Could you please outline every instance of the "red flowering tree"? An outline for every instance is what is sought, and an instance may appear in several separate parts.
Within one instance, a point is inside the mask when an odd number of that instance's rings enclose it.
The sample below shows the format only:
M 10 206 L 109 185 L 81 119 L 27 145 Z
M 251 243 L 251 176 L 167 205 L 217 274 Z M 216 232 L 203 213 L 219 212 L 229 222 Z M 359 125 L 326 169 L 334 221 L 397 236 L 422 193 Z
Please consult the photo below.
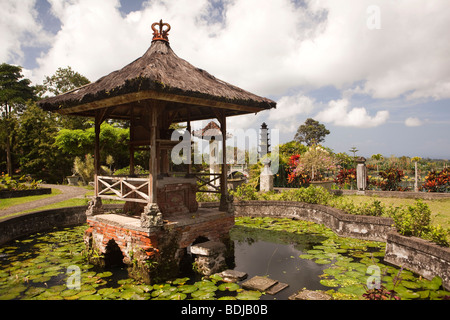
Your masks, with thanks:
M 311 180 L 310 176 L 305 172 L 300 172 L 296 171 L 296 169 L 299 163 L 300 155 L 296 154 L 290 157 L 288 163 L 288 183 L 292 183 L 291 184 L 295 183 L 301 186 L 303 186 L 308 185 Z
M 326 171 L 335 171 L 338 167 L 335 160 L 330 153 L 320 146 L 311 146 L 308 151 L 301 155 L 294 155 L 289 158 L 289 173 L 288 178 L 291 183 L 295 179 L 300 179 L 305 184 L 311 181 L 319 181 L 323 179 L 323 176 Z

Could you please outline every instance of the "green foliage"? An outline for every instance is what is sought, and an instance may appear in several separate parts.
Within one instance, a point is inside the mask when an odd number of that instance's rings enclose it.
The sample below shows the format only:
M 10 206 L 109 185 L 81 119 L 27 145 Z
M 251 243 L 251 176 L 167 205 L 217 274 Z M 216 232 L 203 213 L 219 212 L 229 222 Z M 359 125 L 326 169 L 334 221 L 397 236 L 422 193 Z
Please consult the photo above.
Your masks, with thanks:
M 326 129 L 324 125 L 315 120 L 311 118 L 308 118 L 303 125 L 300 125 L 295 135 L 294 140 L 295 140 L 301 143 L 305 143 L 308 147 L 316 144 L 319 144 L 325 140 L 324 137 L 330 133 L 330 131 Z
M 230 194 L 233 195 L 236 200 L 246 201 L 251 200 L 259 200 L 260 198 L 258 193 L 254 187 L 250 184 L 243 184 L 239 186 L 234 191 L 230 191 Z
M 24 110 L 26 102 L 35 98 L 33 89 L 30 85 L 31 81 L 28 79 L 23 79 L 22 71 L 22 67 L 2 63 L 0 66 L 0 147 L 4 150 L 5 156 L 7 173 L 13 176 L 13 158 L 14 146 L 16 135 L 15 131 L 18 126 L 18 115 Z M 3 153 L 2 151 L 0 161 L 3 157 Z
M 425 177 L 425 182 L 422 187 L 422 189 L 428 192 L 450 192 L 450 168 L 445 168 L 441 171 L 431 170 L 429 174 Z
M 446 229 L 439 225 L 435 226 L 434 225 L 430 225 L 425 228 L 425 231 L 422 237 L 427 240 L 431 241 L 442 246 L 449 247 L 450 245 L 448 238 L 450 231 L 449 229 Z
M 310 186 L 306 188 L 300 188 L 283 192 L 281 196 L 280 195 L 280 200 L 298 201 L 313 204 L 320 204 L 327 205 L 333 196 L 325 190 L 325 189 L 321 187 Z
M 449 246 L 447 238 L 450 231 L 439 226 L 431 226 L 431 211 L 428 206 L 421 200 L 417 198 L 415 205 L 411 205 L 404 208 L 391 215 L 394 221 L 397 231 L 401 234 L 407 236 L 414 236 L 423 238 L 444 246 Z
M 55 115 L 44 111 L 38 107 L 34 103 L 29 105 L 25 111 L 20 115 L 20 125 L 16 132 L 16 160 L 19 164 L 23 174 L 29 174 L 38 179 L 44 180 L 48 182 L 59 182 L 63 180 L 60 178 L 70 174 L 71 159 L 67 157 L 59 150 L 55 144 L 55 138 L 58 132 L 58 127 Z
M 0 190 L 6 190 L 10 191 L 15 190 L 25 190 L 38 189 L 39 187 L 40 180 L 38 181 L 32 179 L 31 177 L 27 176 L 23 176 L 19 178 L 19 180 L 12 179 L 8 174 L 1 173 L 3 174 L 0 177 Z
M 116 166 L 121 167 L 129 164 L 128 158 L 129 154 L 128 148 L 129 134 L 129 128 L 122 128 L 116 124 L 103 123 L 101 126 L 100 137 L 100 147 L 101 145 L 100 157 L 105 164 L 109 154 L 114 158 L 114 162 Z M 73 130 L 67 129 L 61 129 L 56 137 L 55 143 L 61 151 L 70 156 L 75 157 L 82 157 L 86 154 L 91 153 L 94 149 L 95 128 L 90 128 L 85 130 L 77 129 Z
M 379 174 L 382 180 L 380 181 L 375 181 L 374 183 L 384 191 L 399 191 L 401 190 L 400 183 L 402 179 L 404 176 L 404 172 L 398 168 L 390 167 L 383 171 L 380 171 Z
M 58 68 L 53 76 L 46 76 L 42 86 L 38 86 L 38 95 L 42 98 L 48 91 L 54 95 L 58 95 L 82 86 L 90 83 L 90 81 L 84 76 L 79 73 L 75 71 L 69 66 L 65 68 Z
M 419 198 L 414 205 L 407 206 L 407 208 L 401 210 L 396 214 L 392 216 L 394 220 L 397 231 L 402 234 L 408 236 L 415 236 L 420 237 L 424 231 L 424 228 L 430 224 L 431 212 L 427 204 L 423 203 Z
M 84 157 L 84 161 L 80 157 L 76 157 L 74 161 L 73 171 L 77 174 L 82 178 L 84 184 L 87 185 L 89 182 L 94 180 L 95 169 L 94 164 L 94 158 L 92 155 L 88 154 Z

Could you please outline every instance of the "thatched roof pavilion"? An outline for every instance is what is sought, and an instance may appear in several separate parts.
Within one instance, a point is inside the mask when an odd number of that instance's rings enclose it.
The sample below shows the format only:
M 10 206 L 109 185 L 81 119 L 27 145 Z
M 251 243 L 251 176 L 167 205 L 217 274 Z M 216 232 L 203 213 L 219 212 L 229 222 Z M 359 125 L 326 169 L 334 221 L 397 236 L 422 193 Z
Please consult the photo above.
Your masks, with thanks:
M 156 205 L 157 189 L 157 177 L 159 173 L 167 174 L 168 166 L 168 153 L 175 144 L 171 140 L 169 127 L 172 123 L 187 122 L 190 132 L 190 121 L 217 118 L 223 135 L 226 133 L 226 117 L 230 116 L 255 113 L 276 107 L 276 103 L 271 100 L 251 93 L 216 78 L 204 70 L 195 67 L 175 54 L 169 45 L 168 36 L 170 25 L 161 21 L 152 25 L 154 37 L 150 47 L 144 55 L 126 66 L 103 77 L 92 83 L 57 96 L 44 99 L 37 103 L 44 109 L 62 114 L 95 117 L 95 129 L 96 133 L 95 146 L 95 199 L 104 197 L 104 188 L 115 193 L 113 198 Z M 118 184 L 99 178 L 100 159 L 99 144 L 100 124 L 107 118 L 130 120 L 130 175 L 134 174 L 134 150 L 140 146 L 150 147 L 149 177 L 147 182 L 135 187 L 134 194 L 135 198 L 129 198 L 130 193 L 124 194 L 113 188 Z M 222 171 L 221 185 L 226 186 L 226 173 L 224 161 Z M 225 186 L 221 192 L 225 196 L 227 192 Z M 222 139 L 224 150 L 226 139 Z M 148 193 L 143 191 L 148 186 Z
M 258 96 L 214 77 L 206 71 L 195 67 L 185 60 L 178 57 L 171 48 L 167 40 L 153 40 L 151 46 L 144 55 L 126 66 L 103 77 L 92 83 L 63 94 L 42 100 L 38 103 L 44 110 L 55 111 L 61 114 L 70 114 L 94 117 L 96 108 L 115 107 L 108 114 L 108 118 L 125 119 L 130 119 L 132 105 L 136 116 L 147 107 L 147 101 L 156 101 L 167 109 L 173 122 L 178 122 L 216 118 L 216 113 L 210 108 L 219 108 L 225 111 L 225 116 L 229 116 L 253 113 L 276 107 L 276 103 L 269 99 Z

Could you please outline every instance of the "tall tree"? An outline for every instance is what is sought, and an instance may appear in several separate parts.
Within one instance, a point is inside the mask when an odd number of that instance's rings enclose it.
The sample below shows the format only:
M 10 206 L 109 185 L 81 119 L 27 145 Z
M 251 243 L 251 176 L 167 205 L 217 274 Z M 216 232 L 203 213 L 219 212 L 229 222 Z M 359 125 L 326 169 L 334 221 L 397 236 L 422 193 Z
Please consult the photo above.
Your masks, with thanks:
M 72 163 L 71 159 L 59 149 L 55 143 L 55 139 L 58 132 L 58 128 L 55 114 L 41 109 L 32 102 L 20 116 L 20 122 L 17 131 L 16 154 L 17 161 L 23 174 L 31 174 L 34 178 L 43 180 L 50 183 L 58 182 L 62 182 L 64 177 L 71 173 Z
M 90 83 L 89 79 L 74 70 L 69 66 L 65 68 L 58 68 L 53 76 L 46 76 L 42 85 L 36 86 L 37 90 L 37 94 L 39 98 L 43 98 L 47 97 L 49 93 L 53 95 L 59 95 L 82 86 Z M 92 126 L 91 125 L 88 118 L 76 116 L 59 116 L 62 127 L 68 129 L 85 129 Z
M 21 67 L 2 63 L 0 66 L 0 109 L 1 113 L 0 120 L 0 143 L 6 153 L 7 172 L 11 177 L 13 173 L 12 147 L 14 142 L 15 132 L 18 123 L 17 120 L 17 116 L 25 107 L 26 102 L 31 99 L 34 99 L 34 89 L 30 86 L 31 81 L 23 76 Z
M 48 92 L 54 95 L 58 95 L 90 83 L 90 82 L 86 77 L 75 71 L 69 66 L 65 68 L 58 68 L 55 73 L 51 76 L 46 76 L 44 81 L 42 85 L 38 86 L 38 91 L 37 95 L 41 98 L 46 97 Z
M 304 124 L 300 125 L 293 139 L 301 143 L 305 143 L 308 147 L 323 142 L 326 135 L 330 134 L 330 131 L 326 129 L 325 125 L 321 124 L 317 121 L 309 117 Z

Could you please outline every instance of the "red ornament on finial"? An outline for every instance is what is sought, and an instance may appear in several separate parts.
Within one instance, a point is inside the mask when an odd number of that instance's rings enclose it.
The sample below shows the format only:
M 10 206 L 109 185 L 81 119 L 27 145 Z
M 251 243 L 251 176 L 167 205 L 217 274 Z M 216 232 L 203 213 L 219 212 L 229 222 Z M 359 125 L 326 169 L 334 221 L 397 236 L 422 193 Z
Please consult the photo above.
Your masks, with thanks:
M 153 31 L 153 37 L 152 41 L 158 40 L 169 41 L 168 38 L 168 32 L 170 31 L 171 27 L 168 23 L 163 23 L 162 19 L 158 22 L 153 23 L 151 27 Z M 155 28 L 159 26 L 159 31 Z M 163 28 L 166 27 L 165 29 Z

